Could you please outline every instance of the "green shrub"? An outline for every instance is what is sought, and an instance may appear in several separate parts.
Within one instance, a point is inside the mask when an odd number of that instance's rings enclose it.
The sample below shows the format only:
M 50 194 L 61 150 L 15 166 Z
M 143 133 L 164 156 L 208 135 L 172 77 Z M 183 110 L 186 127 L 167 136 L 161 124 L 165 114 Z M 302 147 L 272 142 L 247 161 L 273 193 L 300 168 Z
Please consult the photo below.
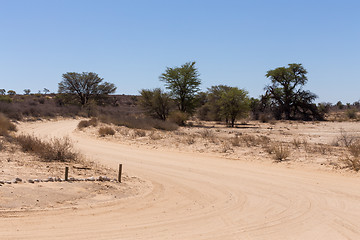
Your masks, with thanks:
M 10 102 L 12 102 L 12 98 L 10 96 L 6 95 L 0 95 L 0 102 L 12 103 Z

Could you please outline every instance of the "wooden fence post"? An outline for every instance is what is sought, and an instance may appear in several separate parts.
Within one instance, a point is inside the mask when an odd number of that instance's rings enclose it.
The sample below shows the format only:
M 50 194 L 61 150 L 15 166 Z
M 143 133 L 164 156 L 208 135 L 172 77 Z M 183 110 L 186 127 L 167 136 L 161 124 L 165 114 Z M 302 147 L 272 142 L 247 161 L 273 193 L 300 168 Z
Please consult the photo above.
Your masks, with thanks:
M 68 181 L 68 173 L 69 167 L 65 167 L 65 181 Z
M 118 178 L 118 182 L 121 183 L 122 167 L 122 164 L 119 164 L 119 169 Z

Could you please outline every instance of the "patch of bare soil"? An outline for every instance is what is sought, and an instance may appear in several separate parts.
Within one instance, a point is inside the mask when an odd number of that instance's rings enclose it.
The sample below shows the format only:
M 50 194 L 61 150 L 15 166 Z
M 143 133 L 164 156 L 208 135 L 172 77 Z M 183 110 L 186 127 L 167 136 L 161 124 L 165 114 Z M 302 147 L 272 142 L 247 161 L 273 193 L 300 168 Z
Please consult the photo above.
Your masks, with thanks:
M 118 173 L 114 170 L 89 161 L 83 161 L 75 163 L 55 162 L 45 162 L 33 155 L 21 152 L 20 147 L 1 138 L 0 165 L 1 172 L 0 177 L 0 215 L 9 214 L 16 212 L 35 210 L 46 210 L 62 208 L 74 208 L 108 202 L 115 201 L 119 199 L 140 194 L 147 190 L 151 186 L 136 177 L 129 177 L 127 173 L 123 173 L 122 178 L 122 183 L 116 182 Z M 64 178 L 65 167 L 69 167 L 69 179 L 91 180 L 89 181 L 57 181 Z M 109 178 L 107 181 L 91 181 L 96 180 L 101 176 Z

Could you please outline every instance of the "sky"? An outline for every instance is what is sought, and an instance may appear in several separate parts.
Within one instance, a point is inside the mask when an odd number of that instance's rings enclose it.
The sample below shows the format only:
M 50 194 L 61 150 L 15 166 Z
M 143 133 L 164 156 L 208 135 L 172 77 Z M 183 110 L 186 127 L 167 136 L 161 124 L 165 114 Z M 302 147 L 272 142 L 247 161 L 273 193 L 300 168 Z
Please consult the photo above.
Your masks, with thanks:
M 202 81 L 201 89 L 205 91 L 212 86 L 222 84 L 246 89 L 251 97 L 259 97 L 270 80 L 265 77 L 267 71 L 293 63 L 301 63 L 308 72 L 308 83 L 303 87 L 319 96 L 316 102 L 335 102 L 351 103 L 360 100 L 360 1 L 356 0 L 304 0 L 300 1 L 278 0 L 221 0 L 216 1 L 210 0 L 131 0 L 0 0 L 0 88 L 23 93 L 23 89 L 30 89 L 34 94 L 46 88 L 56 93 L 63 74 L 67 72 L 95 72 L 106 81 L 116 84 L 118 94 L 127 94 L 136 95 L 142 89 L 164 88 L 164 83 L 159 80 L 159 76 L 169 67 L 176 67 L 190 61 L 195 61 Z

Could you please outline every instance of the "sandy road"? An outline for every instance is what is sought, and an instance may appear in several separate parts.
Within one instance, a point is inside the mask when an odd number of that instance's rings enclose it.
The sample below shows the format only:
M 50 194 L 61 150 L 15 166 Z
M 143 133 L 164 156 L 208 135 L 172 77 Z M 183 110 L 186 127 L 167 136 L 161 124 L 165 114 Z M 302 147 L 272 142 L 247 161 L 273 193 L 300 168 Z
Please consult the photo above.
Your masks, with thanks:
M 281 168 L 229 160 L 197 154 L 188 154 L 144 149 L 83 137 L 73 132 L 77 124 L 76 119 L 56 122 L 29 124 L 22 127 L 25 131 L 48 136 L 58 136 L 69 135 L 76 143 L 77 148 L 92 159 L 115 168 L 121 161 L 127 173 L 151 181 L 153 185 L 152 191 L 136 197 L 121 200 L 115 203 L 91 208 L 65 209 L 42 212 L 21 213 L 14 217 L 0 219 L 0 239 L 214 239 L 360 239 L 360 178 L 346 177 L 333 174 Z

